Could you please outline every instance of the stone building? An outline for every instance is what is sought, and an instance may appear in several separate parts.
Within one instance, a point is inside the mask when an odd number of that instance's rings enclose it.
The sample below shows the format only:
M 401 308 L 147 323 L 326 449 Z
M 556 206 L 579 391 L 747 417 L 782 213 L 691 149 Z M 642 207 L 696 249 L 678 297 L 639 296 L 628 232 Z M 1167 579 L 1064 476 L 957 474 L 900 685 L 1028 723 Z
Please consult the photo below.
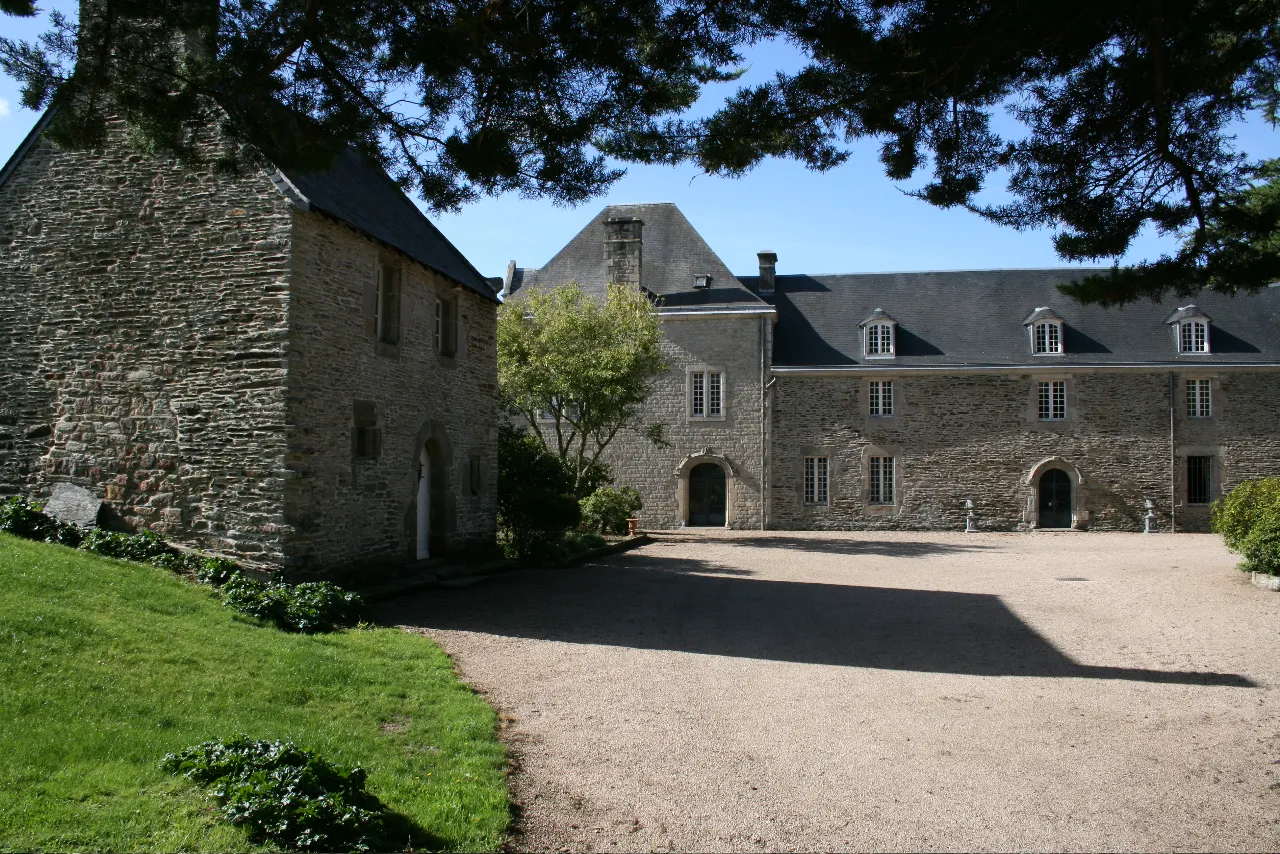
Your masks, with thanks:
M 1055 289 L 1079 270 L 1009 270 L 843 275 L 777 275 L 775 254 L 761 251 L 754 275 L 733 276 L 673 204 L 607 207 L 542 269 L 509 268 L 506 292 L 576 280 L 588 289 L 602 289 L 606 281 L 629 282 L 654 294 L 673 367 L 653 399 L 648 419 L 666 423 L 672 447 L 659 450 L 637 435 L 618 441 L 609 458 L 619 481 L 639 488 L 645 500 L 644 524 L 653 529 L 697 525 L 779 529 L 964 528 L 969 501 L 983 529 L 1051 528 L 1141 530 L 1150 500 L 1161 530 L 1206 530 L 1211 502 L 1242 479 L 1280 474 L 1280 287 L 1237 299 L 1206 292 L 1193 299 L 1106 309 L 1075 304 Z
M 293 175 L 271 167 L 229 176 L 211 167 L 223 142 L 212 127 L 199 142 L 211 165 L 200 168 L 128 149 L 119 125 L 99 152 L 61 150 L 43 138 L 46 115 L 0 172 L 0 416 L 0 494 L 47 495 L 55 483 L 77 483 L 101 496 L 126 524 L 257 565 L 306 574 L 401 562 L 492 542 L 496 525 L 496 288 L 470 265 L 382 171 L 347 152 L 327 171 Z

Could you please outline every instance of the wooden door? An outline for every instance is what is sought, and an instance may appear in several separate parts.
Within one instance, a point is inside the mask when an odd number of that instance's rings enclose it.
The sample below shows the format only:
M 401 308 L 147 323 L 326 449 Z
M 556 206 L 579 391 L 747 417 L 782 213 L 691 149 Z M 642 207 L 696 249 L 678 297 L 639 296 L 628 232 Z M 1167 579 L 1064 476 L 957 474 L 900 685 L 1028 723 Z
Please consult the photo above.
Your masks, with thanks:
M 726 484 L 724 471 L 720 466 L 712 463 L 705 463 L 695 466 L 691 471 L 689 477 L 689 512 L 688 525 L 693 526 L 724 526 L 726 521 Z

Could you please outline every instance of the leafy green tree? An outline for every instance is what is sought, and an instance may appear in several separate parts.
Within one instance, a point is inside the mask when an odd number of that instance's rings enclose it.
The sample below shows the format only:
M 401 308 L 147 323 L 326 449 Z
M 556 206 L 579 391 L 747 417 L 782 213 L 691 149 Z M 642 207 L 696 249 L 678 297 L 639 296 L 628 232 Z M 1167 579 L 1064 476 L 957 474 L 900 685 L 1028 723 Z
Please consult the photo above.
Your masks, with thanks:
M 551 553 L 569 528 L 579 524 L 582 510 L 573 494 L 573 477 L 558 457 L 550 452 L 540 438 L 503 424 L 499 430 L 499 473 L 497 514 L 500 533 L 511 556 L 524 558 L 545 556 Z
M 498 311 L 498 359 L 499 391 L 503 405 L 523 419 L 572 474 L 574 492 L 579 495 L 600 470 L 602 454 L 622 430 L 634 430 L 659 446 L 665 445 L 663 425 L 642 423 L 642 406 L 659 378 L 668 368 L 660 350 L 661 334 L 655 307 L 639 289 L 610 284 L 603 299 L 594 299 L 573 282 L 553 288 L 541 289 L 507 300 Z
M 767 25 L 809 54 L 807 67 L 735 93 L 715 115 L 696 121 L 671 120 L 652 133 L 623 127 L 609 137 L 606 149 L 626 159 L 653 162 L 695 161 L 710 172 L 737 176 L 768 156 L 791 157 L 822 171 L 845 162 L 855 141 L 878 141 L 884 170 L 895 181 L 933 173 L 914 194 L 937 207 L 961 206 L 1014 229 L 1053 227 L 1058 255 L 1071 261 L 1119 258 L 1144 227 L 1183 238 L 1181 250 L 1152 262 L 1084 277 L 1064 289 L 1079 300 L 1106 303 L 1195 291 L 1253 292 L 1280 278 L 1276 166 L 1249 160 L 1233 143 L 1232 122 L 1259 112 L 1274 124 L 1280 104 L 1280 0 L 1082 0 L 1068 4 L 997 0 L 770 0 L 761 10 Z M 978 195 L 992 178 L 1005 178 L 1011 197 L 1007 203 L 987 204 Z
M 1058 255 L 1071 261 L 1121 258 L 1144 228 L 1181 238 L 1180 250 L 1145 263 L 1083 276 L 1063 289 L 1080 300 L 1105 303 L 1199 291 L 1254 292 L 1280 277 L 1278 165 L 1251 159 L 1234 144 L 1232 124 L 1248 114 L 1275 121 L 1280 110 L 1280 0 L 1086 0 L 1065 4 L 1002 0 L 643 0 L 616 4 L 607 0 L 386 0 L 341 4 L 326 0 L 222 0 L 126 0 L 84 0 L 97 13 L 79 26 L 55 14 L 53 30 L 34 44 L 0 40 L 0 66 L 23 83 L 26 107 L 60 104 L 52 134 L 65 144 L 95 145 L 112 114 L 128 119 L 141 143 L 184 153 L 190 129 L 207 123 L 214 105 L 225 129 L 282 165 L 323 164 L 341 146 L 353 144 L 437 209 L 453 209 L 482 195 L 513 191 L 572 204 L 600 194 L 623 173 L 605 154 L 632 162 L 695 162 L 709 172 L 739 176 L 767 157 L 792 157 L 819 171 L 839 166 L 858 142 L 877 144 L 888 178 L 930 177 L 914 194 L 935 206 L 960 206 L 1013 229 L 1053 228 Z M 786 40 L 810 57 L 804 68 L 738 91 L 706 119 L 682 118 L 705 83 L 735 79 L 742 47 L 765 37 Z M 992 205 L 980 193 L 993 180 L 1005 180 L 1010 200 Z M 7 14 L 34 14 L 32 0 L 0 0 Z
M 599 194 L 623 173 L 590 144 L 604 129 L 645 128 L 660 116 L 682 112 L 695 102 L 702 84 L 736 77 L 737 47 L 751 36 L 744 23 L 753 17 L 749 0 L 726 0 L 711 5 L 695 0 L 576 0 L 571 4 L 550 0 L 372 0 L 358 3 L 323 0 L 82 0 L 79 22 L 54 12 L 50 31 L 33 43 L 0 38 L 0 67 L 23 84 L 22 104 L 31 109 L 59 106 L 50 134 L 63 145 L 92 147 L 102 142 L 110 116 L 128 120 L 139 144 L 192 157 L 189 131 L 217 117 L 228 132 L 282 166 L 321 167 L 348 144 L 373 159 L 435 209 L 453 209 L 482 195 L 515 192 L 572 204 Z M 32 0 L 0 0 L 0 10 L 11 15 L 36 14 Z

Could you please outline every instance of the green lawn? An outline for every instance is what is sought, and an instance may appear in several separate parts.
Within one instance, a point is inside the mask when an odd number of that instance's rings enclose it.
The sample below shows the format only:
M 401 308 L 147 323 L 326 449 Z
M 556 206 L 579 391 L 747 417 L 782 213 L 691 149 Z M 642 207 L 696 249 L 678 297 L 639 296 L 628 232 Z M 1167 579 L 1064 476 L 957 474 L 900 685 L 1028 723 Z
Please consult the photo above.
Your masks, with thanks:
M 156 769 L 164 754 L 208 739 L 240 735 L 293 741 L 340 764 L 367 768 L 370 790 L 411 825 L 413 847 L 492 851 L 502 843 L 509 819 L 504 752 L 496 737 L 495 712 L 455 677 L 450 660 L 430 641 L 390 628 L 301 637 L 257 624 L 223 608 L 209 591 L 158 569 L 0 534 L 0 850 L 21 849 L 149 851 L 253 849 L 244 833 L 217 818 L 197 787 Z

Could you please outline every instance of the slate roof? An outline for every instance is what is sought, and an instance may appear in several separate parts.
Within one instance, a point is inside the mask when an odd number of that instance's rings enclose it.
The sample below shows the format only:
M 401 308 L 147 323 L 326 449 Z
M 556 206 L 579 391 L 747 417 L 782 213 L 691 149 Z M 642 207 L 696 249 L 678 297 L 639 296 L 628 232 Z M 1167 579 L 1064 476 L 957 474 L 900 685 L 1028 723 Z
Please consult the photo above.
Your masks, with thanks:
M 887 370 L 919 366 L 959 366 L 1146 364 L 1280 363 L 1280 287 L 1267 288 L 1255 296 L 1230 297 L 1205 291 L 1195 297 L 1200 313 L 1212 315 L 1209 354 L 1178 355 L 1167 318 L 1180 307 L 1179 301 L 1139 302 L 1118 309 L 1079 305 L 1057 291 L 1056 285 L 1080 274 L 1079 268 L 835 275 L 778 275 L 772 301 L 777 310 L 773 358 L 774 366 L 864 366 Z M 1048 306 L 1064 319 L 1064 355 L 1032 356 L 1024 321 L 1035 309 Z M 890 361 L 864 359 L 860 322 L 879 307 L 897 320 L 896 358 Z M 738 277 L 748 288 L 756 285 L 757 277 Z
M 273 180 L 299 207 L 322 212 L 395 249 L 461 285 L 491 300 L 496 300 L 496 290 L 439 231 L 380 167 L 367 161 L 354 151 L 347 150 L 326 170 L 303 173 L 291 172 L 273 176 Z M 54 114 L 52 108 L 46 112 L 0 171 L 1 186 L 36 142 Z
M 403 252 L 415 260 L 484 297 L 496 300 L 496 292 L 491 282 L 474 268 L 382 169 L 350 149 L 341 155 L 330 169 L 304 173 L 285 172 L 288 181 L 304 196 L 308 209 L 321 211 L 379 241 Z
M 578 282 L 587 293 L 603 293 L 606 284 L 604 258 L 605 220 L 614 217 L 635 217 L 643 222 L 641 241 L 641 287 L 659 299 L 662 308 L 672 310 L 711 309 L 767 309 L 766 303 L 745 287 L 708 245 L 673 203 L 653 203 L 632 205 L 611 205 L 602 210 L 563 248 L 542 268 L 518 268 L 513 272 L 508 292 L 513 295 L 529 287 L 555 286 L 572 281 Z M 710 288 L 694 289 L 695 275 L 711 275 Z

